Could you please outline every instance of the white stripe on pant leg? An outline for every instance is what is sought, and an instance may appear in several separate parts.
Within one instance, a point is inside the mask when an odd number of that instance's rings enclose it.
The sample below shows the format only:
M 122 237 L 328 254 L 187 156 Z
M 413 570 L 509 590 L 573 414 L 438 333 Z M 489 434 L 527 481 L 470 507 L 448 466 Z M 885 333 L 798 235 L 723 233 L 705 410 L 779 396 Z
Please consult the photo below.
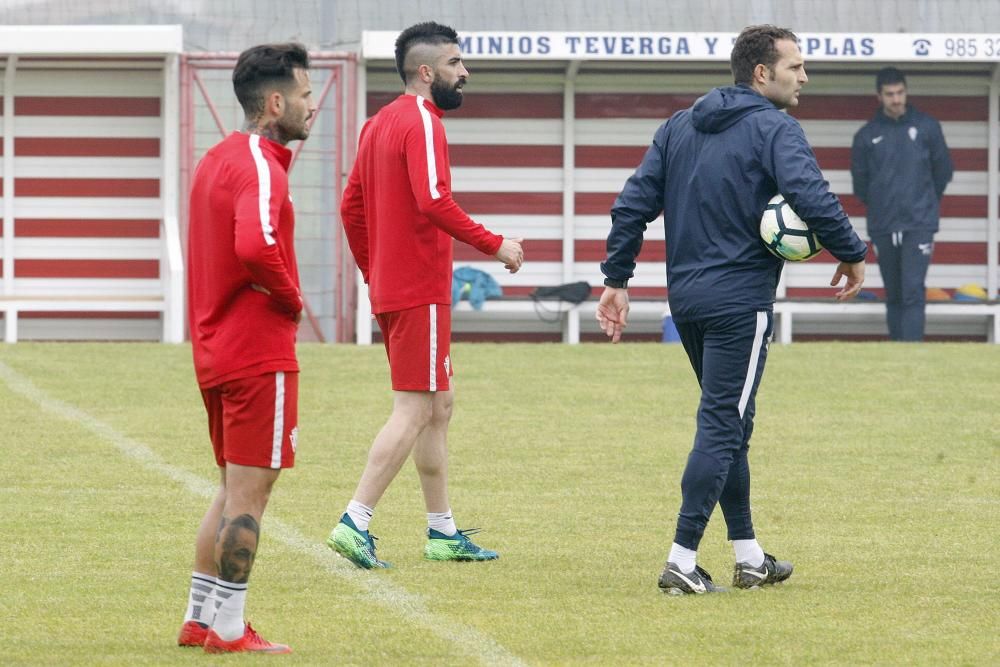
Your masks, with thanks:
M 760 311 L 756 313 L 756 329 L 745 381 L 738 408 L 740 418 L 743 417 L 756 378 L 756 374 L 760 351 L 764 341 L 764 337 L 767 327 L 767 311 Z
M 437 337 L 437 321 L 436 304 L 429 304 L 430 326 L 430 364 L 429 391 L 437 391 L 436 380 Z
M 275 373 L 275 400 L 274 425 L 272 441 L 271 466 L 272 469 L 280 469 L 282 461 L 282 449 L 284 425 L 285 383 L 285 373 L 280 371 Z

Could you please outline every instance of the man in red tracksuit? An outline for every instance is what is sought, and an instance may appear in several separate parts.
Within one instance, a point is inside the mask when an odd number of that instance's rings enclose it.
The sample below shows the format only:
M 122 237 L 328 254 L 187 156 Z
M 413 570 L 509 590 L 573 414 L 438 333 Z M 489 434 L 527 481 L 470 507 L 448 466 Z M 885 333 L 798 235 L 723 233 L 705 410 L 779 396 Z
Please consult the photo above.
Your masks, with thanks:
M 441 116 L 462 103 L 462 89 L 469 75 L 463 64 L 455 30 L 429 21 L 407 28 L 396 41 L 396 67 L 405 84 L 405 92 L 370 119 L 361 131 L 358 156 L 342 200 L 341 213 L 349 244 L 368 287 L 372 308 L 382 333 L 390 365 L 394 402 L 392 414 L 374 441 L 354 497 L 327 541 L 330 547 L 363 569 L 389 566 L 377 558 L 368 528 L 375 506 L 412 451 L 424 495 L 428 518 L 428 538 L 423 555 L 430 560 L 493 560 L 499 555 L 476 545 L 455 525 L 447 494 L 447 433 L 453 402 L 450 326 L 453 237 L 499 259 L 511 273 L 518 271 L 524 258 L 520 240 L 503 239 L 472 220 L 452 198 L 448 148 Z
M 208 416 L 209 431 L 221 477 L 219 489 L 198 530 L 188 608 L 178 641 L 181 646 L 204 646 L 205 652 L 290 652 L 289 647 L 264 640 L 243 619 L 248 578 L 256 556 L 262 515 L 279 472 L 294 465 L 297 429 L 298 365 L 294 345 L 303 307 L 294 247 L 294 213 L 288 189 L 288 169 L 292 154 L 285 144 L 308 137 L 309 121 L 316 109 L 311 97 L 308 53 L 298 43 L 255 46 L 240 55 L 233 73 L 234 89 L 247 117 L 242 132 L 234 132 L 206 153 L 195 172 L 191 195 L 188 255 L 188 305 L 195 370 Z

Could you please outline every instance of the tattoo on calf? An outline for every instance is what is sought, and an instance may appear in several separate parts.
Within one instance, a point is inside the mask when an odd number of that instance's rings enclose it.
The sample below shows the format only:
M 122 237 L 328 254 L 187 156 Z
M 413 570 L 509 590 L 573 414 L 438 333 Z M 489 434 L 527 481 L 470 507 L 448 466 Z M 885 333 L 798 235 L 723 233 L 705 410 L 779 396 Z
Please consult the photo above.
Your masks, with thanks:
M 249 514 L 244 514 L 230 520 L 225 517 L 222 518 L 217 536 L 217 544 L 221 544 L 221 553 L 219 559 L 219 573 L 222 580 L 234 583 L 247 583 L 254 561 L 259 538 L 259 526 L 256 520 Z

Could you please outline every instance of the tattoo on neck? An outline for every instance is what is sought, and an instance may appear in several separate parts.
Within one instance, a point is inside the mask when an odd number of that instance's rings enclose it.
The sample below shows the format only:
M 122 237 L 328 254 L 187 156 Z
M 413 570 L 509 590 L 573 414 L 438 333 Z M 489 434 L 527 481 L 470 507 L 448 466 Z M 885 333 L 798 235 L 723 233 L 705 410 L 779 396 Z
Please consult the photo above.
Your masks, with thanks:
M 255 558 L 259 537 L 259 524 L 250 514 L 244 514 L 230 520 L 225 517 L 221 519 L 216 541 L 219 551 L 219 575 L 222 580 L 234 583 L 244 583 L 248 580 Z
M 289 139 L 275 120 L 263 122 L 259 119 L 248 119 L 245 123 L 242 131 L 251 134 L 257 134 L 282 145 L 287 145 Z

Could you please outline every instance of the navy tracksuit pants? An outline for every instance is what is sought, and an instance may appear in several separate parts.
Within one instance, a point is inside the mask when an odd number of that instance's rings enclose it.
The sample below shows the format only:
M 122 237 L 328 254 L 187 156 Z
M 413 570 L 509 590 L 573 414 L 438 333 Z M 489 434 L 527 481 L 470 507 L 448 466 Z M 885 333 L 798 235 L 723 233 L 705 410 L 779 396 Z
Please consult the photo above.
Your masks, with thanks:
M 690 322 L 676 322 L 677 329 L 702 390 L 697 416 L 697 433 L 681 482 L 683 498 L 674 541 L 685 548 L 696 550 L 716 504 L 722 507 L 730 540 L 755 538 L 750 505 L 750 478 L 748 452 L 755 411 L 755 397 L 764 368 L 773 327 L 773 314 L 769 311 L 750 311 L 738 315 L 714 317 Z
M 933 232 L 919 231 L 907 231 L 872 236 L 885 292 L 889 338 L 894 341 L 922 341 L 924 337 L 926 292 L 925 283 L 933 251 Z

